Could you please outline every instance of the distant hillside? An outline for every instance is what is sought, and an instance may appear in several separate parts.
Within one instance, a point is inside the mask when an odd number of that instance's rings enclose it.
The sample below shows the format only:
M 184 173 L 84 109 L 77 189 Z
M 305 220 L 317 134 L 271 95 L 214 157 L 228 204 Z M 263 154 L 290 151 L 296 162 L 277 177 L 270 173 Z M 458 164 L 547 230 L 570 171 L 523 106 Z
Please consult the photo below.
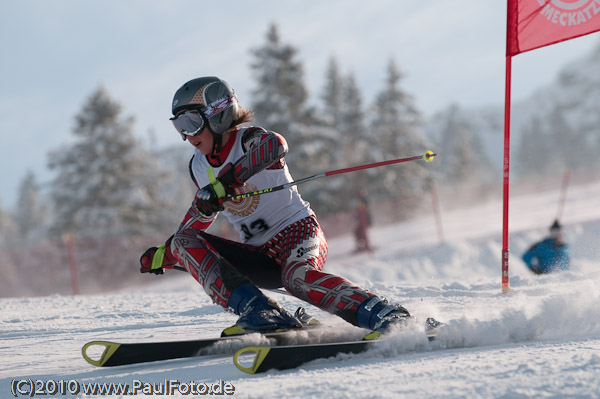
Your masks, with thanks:
M 533 172 L 543 176 L 565 168 L 576 169 L 600 169 L 600 164 L 596 155 L 600 149 L 600 60 L 600 42 L 593 51 L 581 59 L 574 60 L 561 70 L 553 83 L 539 89 L 527 99 L 517 102 L 513 101 L 511 108 L 511 173 L 517 179 Z M 504 104 L 499 104 L 480 108 L 456 109 L 458 117 L 468 121 L 470 130 L 479 138 L 487 157 L 496 170 L 501 172 L 503 160 L 504 130 Z M 426 122 L 424 129 L 427 135 L 437 140 L 443 135 L 441 122 L 435 116 Z

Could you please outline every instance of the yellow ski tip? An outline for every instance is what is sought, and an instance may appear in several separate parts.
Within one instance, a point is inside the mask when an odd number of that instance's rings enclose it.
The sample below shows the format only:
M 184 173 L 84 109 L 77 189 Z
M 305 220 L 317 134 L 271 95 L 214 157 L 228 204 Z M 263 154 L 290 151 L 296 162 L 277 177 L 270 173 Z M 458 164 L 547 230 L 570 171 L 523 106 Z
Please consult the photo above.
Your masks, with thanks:
M 221 334 L 221 337 L 225 337 L 241 335 L 249 333 L 245 329 L 237 325 L 233 325 L 224 329 Z
M 102 367 L 115 352 L 120 346 L 120 344 L 111 342 L 103 341 L 92 341 L 84 345 L 82 349 L 82 355 L 85 360 L 89 363 L 95 366 Z M 104 348 L 98 360 L 95 360 L 90 357 L 87 352 L 88 349 L 94 346 L 103 346 Z
M 258 369 L 261 365 L 271 348 L 267 347 L 249 346 L 250 347 L 245 347 L 237 351 L 234 355 L 234 363 L 237 368 L 242 371 L 249 374 L 255 374 Z M 243 357 L 242 361 L 247 363 L 248 359 L 252 361 L 252 365 L 249 367 L 242 365 L 240 361 L 240 357 Z M 247 357 L 250 355 L 250 358 Z
M 363 337 L 363 340 L 375 340 L 381 338 L 383 334 L 379 332 L 375 331 L 373 331 Z
M 426 162 L 430 162 L 433 161 L 434 157 L 438 155 L 436 154 L 429 150 L 428 152 L 427 150 L 423 156 L 423 158 Z
M 233 325 L 233 326 L 225 328 L 222 332 L 220 337 L 232 337 L 249 334 L 253 334 L 260 333 L 261 331 L 255 330 L 247 330 L 237 325 Z M 274 329 L 272 330 L 267 330 L 261 332 L 267 333 L 284 332 L 288 330 L 282 329 Z

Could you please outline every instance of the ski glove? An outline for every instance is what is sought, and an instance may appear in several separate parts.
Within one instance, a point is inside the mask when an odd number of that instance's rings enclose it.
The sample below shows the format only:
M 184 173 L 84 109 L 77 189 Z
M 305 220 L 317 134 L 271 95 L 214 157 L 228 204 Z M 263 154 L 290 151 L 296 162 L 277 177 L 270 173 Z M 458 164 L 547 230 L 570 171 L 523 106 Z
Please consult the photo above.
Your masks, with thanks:
M 197 191 L 194 207 L 205 216 L 209 216 L 216 212 L 224 210 L 222 198 L 228 195 L 236 195 L 235 189 L 241 187 L 244 183 L 235 175 L 234 166 L 230 163 L 223 167 L 218 178 L 215 178 L 213 168 L 209 167 L 208 173 L 210 183 Z
M 163 266 L 162 268 L 166 249 L 165 245 L 158 245 L 160 246 L 148 248 L 142 255 L 140 259 L 140 265 L 141 263 L 140 272 L 143 273 L 153 273 L 159 275 L 164 273 Z

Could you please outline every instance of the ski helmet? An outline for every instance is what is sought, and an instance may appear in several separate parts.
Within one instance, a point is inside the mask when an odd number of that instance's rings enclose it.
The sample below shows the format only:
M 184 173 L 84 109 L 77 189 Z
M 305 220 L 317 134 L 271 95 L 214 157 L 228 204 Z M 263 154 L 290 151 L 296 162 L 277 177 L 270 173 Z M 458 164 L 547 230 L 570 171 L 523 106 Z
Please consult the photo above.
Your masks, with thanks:
M 226 82 L 213 76 L 192 79 L 186 83 L 177 90 L 174 96 L 172 104 L 172 110 L 173 116 L 185 109 L 199 109 L 206 119 L 210 131 L 215 137 L 219 137 L 232 126 L 233 122 L 237 116 L 238 110 L 237 98 L 231 86 Z

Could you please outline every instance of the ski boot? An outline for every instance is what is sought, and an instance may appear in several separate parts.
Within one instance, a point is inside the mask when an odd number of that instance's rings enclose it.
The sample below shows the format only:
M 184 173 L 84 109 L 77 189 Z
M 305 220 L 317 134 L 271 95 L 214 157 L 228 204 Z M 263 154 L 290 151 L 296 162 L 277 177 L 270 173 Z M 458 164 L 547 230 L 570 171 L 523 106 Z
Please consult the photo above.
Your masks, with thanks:
M 425 332 L 429 340 L 434 340 L 437 335 L 437 334 L 440 329 L 444 324 L 444 323 L 437 320 L 431 317 L 430 317 L 426 319 L 425 324 Z
M 228 301 L 228 307 L 236 314 L 240 315 L 236 324 L 223 330 L 221 336 L 230 336 L 256 332 L 277 332 L 302 327 L 301 321 L 282 308 L 273 300 L 264 295 L 257 287 L 250 283 L 243 283 L 232 292 Z
M 362 338 L 365 340 L 374 340 L 389 332 L 393 326 L 406 326 L 411 318 L 410 314 L 407 309 L 399 305 L 392 305 L 388 304 L 387 300 L 383 300 L 375 295 L 364 302 L 358 307 L 357 314 L 357 322 L 358 326 L 373 331 Z

